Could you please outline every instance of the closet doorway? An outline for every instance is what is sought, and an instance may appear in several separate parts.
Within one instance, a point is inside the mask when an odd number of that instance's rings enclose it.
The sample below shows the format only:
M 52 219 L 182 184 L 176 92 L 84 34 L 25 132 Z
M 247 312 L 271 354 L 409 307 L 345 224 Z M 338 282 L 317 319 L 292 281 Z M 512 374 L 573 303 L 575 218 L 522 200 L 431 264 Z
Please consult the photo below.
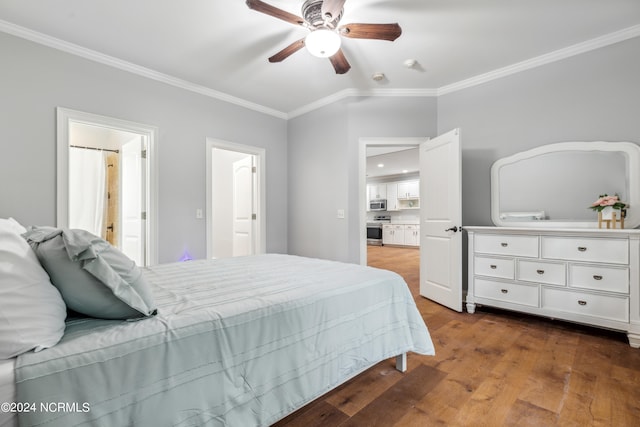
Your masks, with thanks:
M 150 265 L 156 262 L 155 248 L 154 207 L 155 196 L 153 175 L 152 148 L 157 132 L 155 128 L 121 120 L 66 109 L 58 108 L 58 209 L 57 222 L 59 227 L 84 229 L 108 241 L 141 266 Z

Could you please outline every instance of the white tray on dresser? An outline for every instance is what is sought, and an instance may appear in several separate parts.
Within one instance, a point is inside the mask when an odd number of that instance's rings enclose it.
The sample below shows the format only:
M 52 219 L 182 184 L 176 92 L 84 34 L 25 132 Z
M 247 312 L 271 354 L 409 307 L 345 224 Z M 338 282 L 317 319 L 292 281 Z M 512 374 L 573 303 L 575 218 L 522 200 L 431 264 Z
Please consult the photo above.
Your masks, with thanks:
M 622 331 L 626 332 L 631 346 L 640 349 L 640 230 L 562 229 L 504 227 L 464 227 L 468 234 L 468 290 L 466 305 L 468 313 L 474 313 L 477 305 L 485 305 Z

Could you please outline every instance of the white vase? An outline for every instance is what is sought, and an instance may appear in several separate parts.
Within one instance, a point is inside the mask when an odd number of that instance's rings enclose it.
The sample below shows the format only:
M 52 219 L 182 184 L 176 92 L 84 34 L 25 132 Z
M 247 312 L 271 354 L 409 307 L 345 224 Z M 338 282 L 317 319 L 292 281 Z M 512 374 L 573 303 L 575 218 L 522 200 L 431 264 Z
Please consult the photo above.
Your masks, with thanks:
M 614 208 L 611 206 L 607 206 L 601 211 L 603 220 L 610 220 L 613 218 Z M 619 214 L 620 213 L 616 212 L 616 217 L 619 218 Z

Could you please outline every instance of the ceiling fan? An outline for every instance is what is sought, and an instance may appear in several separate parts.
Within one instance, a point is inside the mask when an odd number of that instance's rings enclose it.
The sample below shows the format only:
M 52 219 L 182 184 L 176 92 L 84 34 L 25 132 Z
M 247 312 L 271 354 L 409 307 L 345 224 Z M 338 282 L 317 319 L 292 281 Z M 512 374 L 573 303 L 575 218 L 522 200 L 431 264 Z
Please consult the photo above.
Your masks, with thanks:
M 269 62 L 273 63 L 282 61 L 305 46 L 314 56 L 323 57 L 328 57 L 337 74 L 345 74 L 351 67 L 340 47 L 341 43 L 340 36 L 359 39 L 372 39 L 393 41 L 401 35 L 402 31 L 398 23 L 388 24 L 354 23 L 337 26 L 343 14 L 343 8 L 346 0 L 306 0 L 302 7 L 302 14 L 303 18 L 268 4 L 260 0 L 247 0 L 246 3 L 249 8 L 293 24 L 307 28 L 310 32 L 306 37 L 294 42 L 269 58 Z

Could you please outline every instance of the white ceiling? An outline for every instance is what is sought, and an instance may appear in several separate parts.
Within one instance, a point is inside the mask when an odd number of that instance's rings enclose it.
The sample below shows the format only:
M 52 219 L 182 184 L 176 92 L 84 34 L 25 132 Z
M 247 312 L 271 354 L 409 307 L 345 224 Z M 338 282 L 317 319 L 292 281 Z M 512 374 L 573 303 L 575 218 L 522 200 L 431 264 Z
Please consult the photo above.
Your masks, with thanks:
M 99 148 L 114 150 L 120 150 L 123 144 L 141 135 L 125 131 L 113 129 L 112 128 L 90 125 L 71 121 L 69 129 L 69 144 L 82 147 Z
M 419 152 L 417 147 L 413 148 L 401 147 L 403 148 L 389 148 L 386 151 L 383 147 L 377 148 L 367 147 L 366 174 L 367 178 L 378 178 L 386 176 L 401 176 L 405 174 L 415 173 L 419 171 Z
M 545 55 L 556 58 L 593 47 L 640 35 L 640 0 L 347 0 L 342 22 L 399 23 L 404 33 L 394 42 L 343 38 L 343 50 L 352 67 L 345 75 L 336 75 L 328 60 L 313 57 L 303 49 L 279 64 L 269 64 L 267 58 L 307 33 L 305 29 L 249 9 L 242 0 L 0 0 L 0 30 L 76 53 L 213 96 L 286 118 L 347 94 L 378 94 L 433 95 L 466 81 Z M 265 0 L 270 4 L 299 16 L 302 0 Z M 377 83 L 370 78 L 374 72 L 383 72 L 387 77 Z M 402 65 L 406 59 L 417 59 L 417 65 L 410 70 Z

